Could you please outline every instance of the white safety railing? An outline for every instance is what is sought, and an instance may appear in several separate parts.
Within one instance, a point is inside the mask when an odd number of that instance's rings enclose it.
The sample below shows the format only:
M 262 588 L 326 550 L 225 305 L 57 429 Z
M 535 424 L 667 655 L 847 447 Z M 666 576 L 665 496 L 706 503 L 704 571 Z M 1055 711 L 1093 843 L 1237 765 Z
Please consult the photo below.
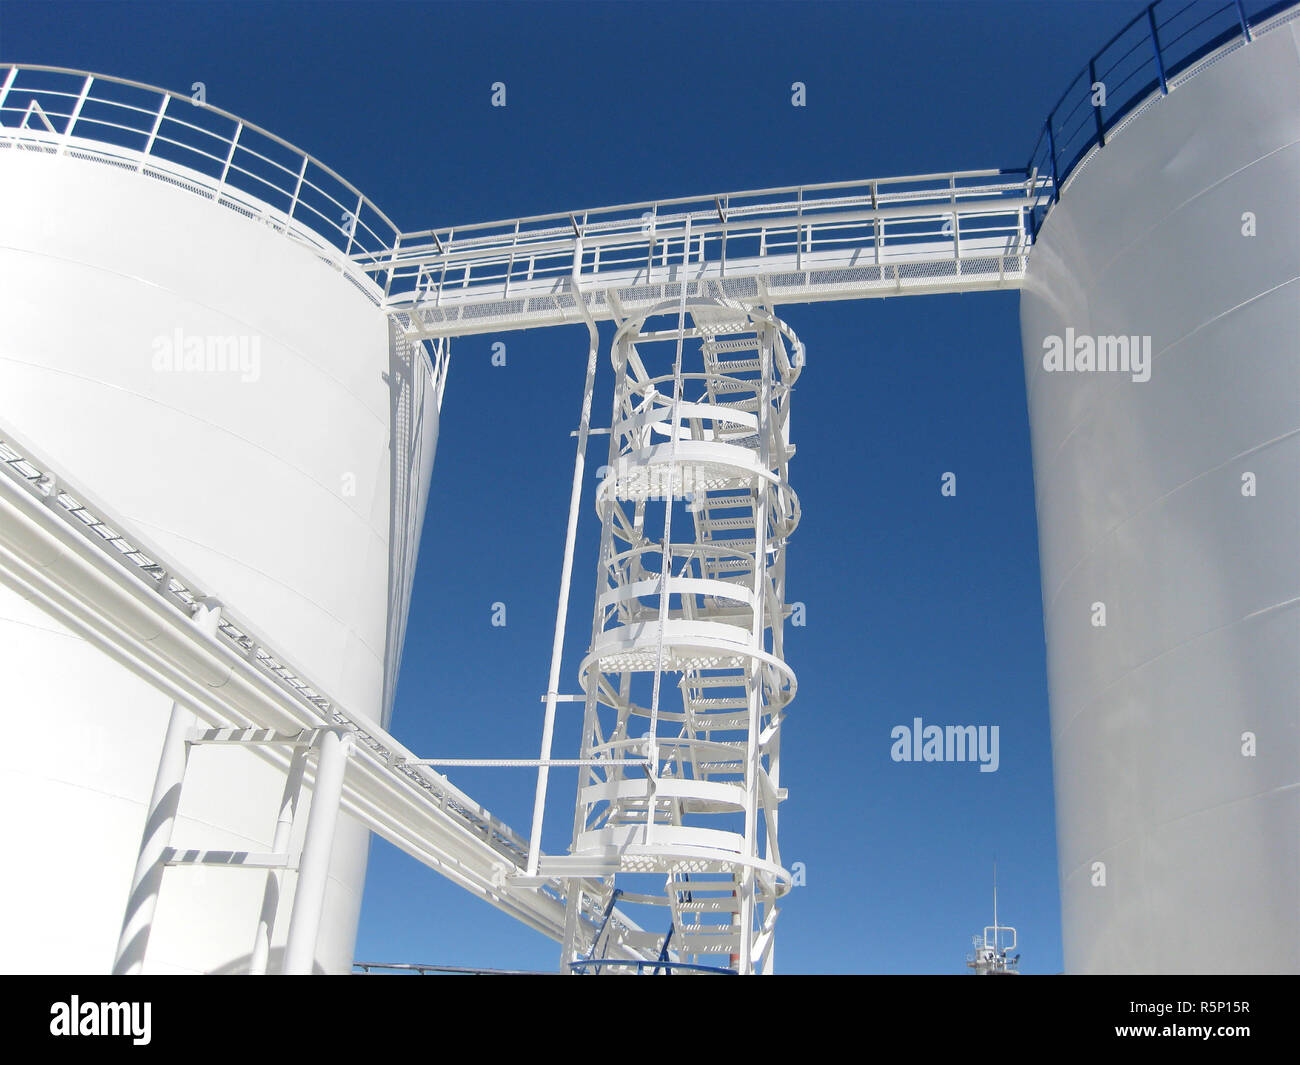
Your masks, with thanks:
M 346 257 L 384 253 L 394 241 L 398 231 L 390 219 L 352 185 L 322 163 L 273 134 L 204 101 L 132 81 L 61 68 L 38 66 L 0 65 L 0 148 L 23 147 L 100 161 L 187 186 L 244 213 L 262 215 L 268 206 L 282 228 L 320 248 Z
M 576 276 L 594 318 L 614 318 L 676 295 L 664 289 L 682 280 L 711 284 L 718 295 L 750 302 L 804 302 L 921 291 L 951 291 L 1019 284 L 1032 238 L 1031 211 L 1051 195 L 1050 178 L 1035 171 L 982 170 L 779 188 L 641 203 L 399 235 L 386 254 L 352 256 L 384 285 L 387 307 L 409 313 L 419 336 L 451 335 L 583 320 L 571 291 Z
M 1033 237 L 1033 211 L 1052 197 L 1051 176 L 1032 170 L 982 170 L 788 187 L 654 201 L 481 224 L 402 233 L 381 210 L 333 170 L 266 130 L 194 97 L 126 80 L 51 66 L 0 65 L 0 150 L 24 149 L 96 161 L 187 189 L 302 240 L 347 273 L 370 298 L 398 317 L 409 315 L 408 336 L 426 338 L 584 321 L 571 292 L 576 277 L 595 320 L 618 318 L 674 296 L 671 286 L 685 276 L 693 294 L 773 304 L 1019 286 Z

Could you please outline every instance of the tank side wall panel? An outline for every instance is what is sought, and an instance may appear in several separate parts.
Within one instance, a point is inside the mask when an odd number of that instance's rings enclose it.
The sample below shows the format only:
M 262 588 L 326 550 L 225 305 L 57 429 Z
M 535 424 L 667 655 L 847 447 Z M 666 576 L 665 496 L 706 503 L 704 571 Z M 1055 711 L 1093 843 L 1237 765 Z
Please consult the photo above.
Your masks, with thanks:
M 1053 739 L 1065 959 L 1068 972 L 1300 971 L 1300 548 L 1300 85 L 1299 23 L 1291 23 L 1218 60 L 1137 117 L 1072 177 L 1042 229 L 1022 292 L 1021 319 L 1037 500 Z M 1043 362 L 1047 337 L 1068 338 L 1083 336 L 1149 337 L 1152 360 L 1147 382 L 1121 372 L 1048 372 Z M 1094 624 L 1098 602 L 1106 605 L 1105 627 Z M 1247 732 L 1254 736 L 1255 754 L 1242 754 Z M 1249 473 L 1257 494 L 1242 493 Z
M 390 401 L 386 318 L 357 285 L 302 244 L 211 200 L 143 175 L 85 160 L 12 149 L 0 153 L 0 416 L 3 422 L 183 566 L 207 590 L 230 603 L 296 666 L 359 715 L 381 716 L 387 623 Z M 35 764 L 0 755 L 0 788 L 9 809 L 35 804 L 32 821 L 4 829 L 39 875 L 4 879 L 0 905 L 28 919 L 5 952 L 4 968 L 22 971 L 107 971 L 112 957 L 169 708 L 168 701 L 10 593 L 0 589 L 0 684 L 6 722 L 18 722 L 42 756 Z M 147 966 L 155 972 L 228 971 L 246 965 L 261 893 L 261 873 L 176 868 L 167 873 Z M 187 846 L 267 849 L 274 827 L 282 776 L 243 751 L 199 749 L 187 777 L 176 843 Z M 336 843 L 318 964 L 335 972 L 350 968 L 369 834 L 346 820 Z M 292 875 L 282 898 L 275 947 L 282 948 L 292 897 Z

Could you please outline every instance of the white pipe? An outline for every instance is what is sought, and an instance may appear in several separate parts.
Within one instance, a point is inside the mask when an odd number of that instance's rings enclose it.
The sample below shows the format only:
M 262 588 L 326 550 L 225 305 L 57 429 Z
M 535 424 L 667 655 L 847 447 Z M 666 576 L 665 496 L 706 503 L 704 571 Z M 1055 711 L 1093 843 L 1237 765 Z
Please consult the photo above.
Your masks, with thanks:
M 282 972 L 292 975 L 310 975 L 313 970 L 315 952 L 328 878 L 328 870 L 338 816 L 347 759 L 353 745 L 352 735 L 328 730 L 321 737 L 319 761 L 299 869 Z

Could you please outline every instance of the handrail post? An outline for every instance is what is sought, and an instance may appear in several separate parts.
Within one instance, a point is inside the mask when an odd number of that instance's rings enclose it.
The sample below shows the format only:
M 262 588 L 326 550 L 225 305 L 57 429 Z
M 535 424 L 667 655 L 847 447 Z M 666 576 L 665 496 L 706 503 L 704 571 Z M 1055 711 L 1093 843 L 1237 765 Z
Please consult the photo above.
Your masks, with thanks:
M 1093 108 L 1097 131 L 1098 143 L 1100 147 L 1105 147 L 1105 131 L 1100 105 L 1093 104 Z M 1089 88 L 1090 96 L 1095 93 L 1095 87 L 1098 83 L 1096 73 L 1096 56 L 1089 59 L 1089 71 L 1090 81 Z M 1103 99 L 1104 97 L 1104 83 L 1103 85 Z
M 11 66 L 2 86 L 0 86 L 0 112 L 2 112 L 4 107 L 10 90 L 15 80 L 19 69 L 16 64 Z M 2 118 L 0 114 L 0 125 L 3 125 Z
M 1054 134 L 1052 128 L 1052 115 L 1049 114 L 1045 127 L 1048 139 L 1048 146 L 1052 172 L 1053 186 L 1051 203 L 1058 202 L 1060 197 L 1060 189 L 1057 157 Z
M 241 120 L 237 125 L 230 143 L 230 147 L 223 167 L 214 199 L 219 199 L 225 185 L 235 152 L 237 148 L 243 129 L 243 124 Z
M 160 105 L 154 119 L 152 127 L 142 155 L 148 156 L 151 154 L 164 118 L 171 98 L 170 94 L 163 94 Z M 142 169 L 143 161 L 137 170 Z
M 960 225 L 956 199 L 956 182 L 955 174 L 950 176 L 950 204 L 952 208 L 951 216 L 953 225 L 953 245 L 956 275 L 961 276 L 960 235 Z
M 803 226 L 802 222 L 803 214 L 803 190 L 801 186 L 798 191 L 796 214 L 795 247 L 796 253 L 796 271 L 802 271 L 802 242 Z
M 1153 47 L 1154 56 L 1162 95 L 1168 95 L 1168 88 L 1154 13 L 1155 4 L 1151 3 L 1146 9 Z
M 69 116 L 62 139 L 63 144 L 62 153 L 66 154 L 68 142 L 72 135 L 75 124 L 80 116 L 94 80 L 93 75 L 87 75 L 73 109 Z
M 301 166 L 297 178 L 295 188 L 288 213 L 288 218 L 292 220 L 298 204 L 304 182 L 309 160 L 309 157 L 304 152 Z
M 298 874 L 287 939 L 281 967 L 285 975 L 310 975 L 313 971 L 319 931 L 348 758 L 354 746 L 353 735 L 334 730 L 324 730 L 320 738 L 318 761 L 306 831 L 298 867 Z
M 1243 0 L 1236 0 L 1236 6 L 1245 39 L 1247 43 L 1252 42 L 1253 38 L 1243 5 Z
M 348 232 L 348 241 L 344 252 L 345 256 L 350 255 L 352 246 L 355 240 L 355 235 L 356 229 L 360 221 L 361 213 L 364 202 L 364 196 L 359 194 L 357 203 Z M 468 267 L 465 275 L 468 277 Z

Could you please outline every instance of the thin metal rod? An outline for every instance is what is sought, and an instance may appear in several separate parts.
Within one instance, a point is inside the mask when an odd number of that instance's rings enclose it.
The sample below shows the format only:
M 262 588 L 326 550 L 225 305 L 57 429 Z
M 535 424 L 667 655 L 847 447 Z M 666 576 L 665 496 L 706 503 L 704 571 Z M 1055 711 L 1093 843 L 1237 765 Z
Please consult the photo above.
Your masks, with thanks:
M 575 249 L 573 275 L 573 294 L 585 317 L 589 333 L 589 347 L 569 506 L 564 555 L 546 696 L 543 732 L 527 861 L 527 875 L 536 875 L 541 847 L 541 839 L 553 741 L 556 704 L 566 628 L 569 597 L 590 423 L 592 402 L 599 347 L 598 330 L 582 295 L 579 283 L 582 249 L 580 240 Z
M 74 107 L 68 118 L 63 137 L 62 155 L 67 153 L 68 143 L 73 134 L 74 128 L 84 107 L 94 80 L 93 76 L 87 75 Z
M 1053 181 L 1052 196 L 1053 203 L 1060 200 L 1060 186 L 1055 139 L 1051 123 L 1053 116 L 1049 115 L 1047 120 L 1046 129 L 1048 139 L 1049 155 L 1051 160 Z
M 237 126 L 234 134 L 230 142 L 230 146 L 224 164 L 217 187 L 214 194 L 214 199 L 219 198 L 224 189 L 229 173 L 244 127 L 241 120 Z
M 585 881 L 579 877 L 567 880 L 565 920 L 561 954 L 561 971 L 570 972 L 569 964 L 577 958 L 580 948 L 582 916 L 586 902 L 587 891 Z M 598 711 L 597 704 L 599 684 L 598 680 L 586 684 L 580 750 L 583 759 L 592 758 Z M 611 427 L 618 423 L 619 413 L 626 398 L 627 383 L 623 373 L 626 360 L 625 353 L 621 362 L 617 330 L 611 352 L 615 376 L 611 407 Z M 613 555 L 613 524 L 605 520 L 602 527 L 596 566 L 596 587 L 603 588 L 608 580 L 607 567 Z M 584 823 L 583 789 L 596 775 L 590 768 L 578 773 L 571 839 L 577 839 Z M 598 601 L 592 618 L 591 643 L 593 647 L 602 629 L 603 612 Z M 606 461 L 608 467 L 614 467 L 618 452 L 618 440 L 611 428 Z M 586 308 L 581 300 L 578 306 Z
M 744 844 L 746 857 L 753 858 L 757 852 L 758 774 L 760 770 L 759 743 L 763 694 L 762 666 L 756 656 L 750 665 L 748 708 L 748 726 L 745 775 Z M 753 584 L 754 606 L 751 639 L 753 651 L 762 652 L 767 610 L 767 520 L 768 492 L 766 483 L 756 477 L 753 508 L 755 525 Z M 770 470 L 772 463 L 771 449 L 772 417 L 771 377 L 773 372 L 774 346 L 781 341 L 769 322 L 760 332 L 759 359 L 758 447 L 760 467 Z M 741 875 L 740 896 L 740 946 L 739 971 L 743 976 L 753 972 L 754 869 L 748 864 Z
M 1152 42 L 1155 62 L 1162 95 L 1168 95 L 1168 89 L 1158 33 L 1154 12 L 1155 4 L 1150 4 L 1146 10 Z
M 650 714 L 647 734 L 648 744 L 647 754 L 652 759 L 651 779 L 658 778 L 657 733 L 664 654 L 665 627 L 669 614 L 669 583 L 671 572 L 672 542 L 672 522 L 674 507 L 674 486 L 679 480 L 676 462 L 680 432 L 680 409 L 683 388 L 682 367 L 688 286 L 688 268 L 692 221 L 689 216 L 685 222 L 678 324 L 674 366 L 674 385 L 669 427 L 671 437 L 660 574 L 658 612 L 658 635 Z M 657 803 L 651 793 L 648 797 L 645 843 L 650 844 Z
M 16 65 L 11 67 L 5 78 L 3 85 L 0 85 L 0 112 L 4 109 L 9 92 L 16 78 L 19 69 Z
M 1242 0 L 1236 0 L 1236 6 L 1244 37 L 1247 43 L 1253 42 L 1253 38 Z
M 1106 145 L 1104 122 L 1102 115 L 1102 105 L 1093 104 L 1093 109 L 1097 133 L 1097 143 L 1102 147 Z M 1098 83 L 1096 73 L 1096 62 L 1094 56 L 1089 62 L 1090 87 L 1090 91 L 1095 91 L 1095 87 Z M 1105 90 L 1103 82 L 1103 95 Z

